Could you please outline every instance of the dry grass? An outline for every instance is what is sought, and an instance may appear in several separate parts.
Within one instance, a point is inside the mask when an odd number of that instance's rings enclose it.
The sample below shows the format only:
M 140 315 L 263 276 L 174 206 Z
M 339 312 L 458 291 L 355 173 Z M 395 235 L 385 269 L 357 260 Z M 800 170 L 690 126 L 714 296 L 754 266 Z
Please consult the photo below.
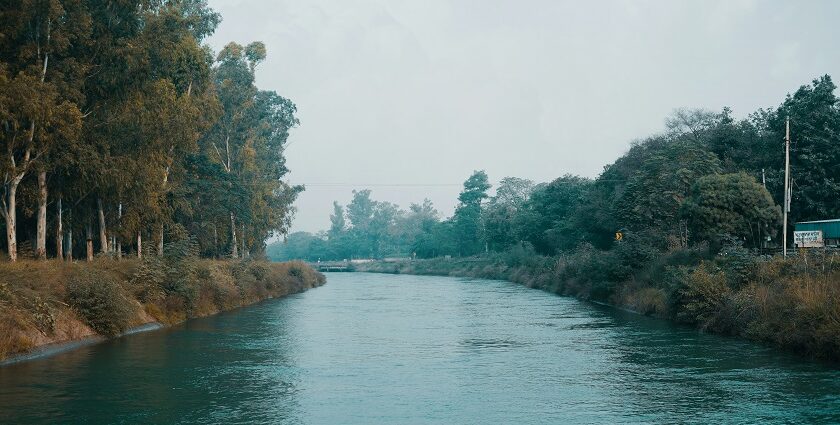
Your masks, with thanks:
M 260 261 L 223 261 L 192 259 L 190 271 L 178 291 L 169 290 L 170 282 L 140 282 L 135 278 L 143 264 L 134 258 L 120 261 L 97 259 L 90 263 L 70 263 L 59 261 L 38 261 L 0 262 L 0 359 L 27 352 L 38 346 L 52 343 L 69 341 L 97 334 L 118 334 L 127 328 L 155 321 L 165 324 L 178 323 L 193 317 L 206 316 L 266 299 L 298 292 L 324 284 L 325 278 L 302 262 L 272 263 Z
M 661 288 L 645 287 L 635 290 L 627 290 L 621 295 L 619 305 L 623 306 L 639 313 L 659 317 L 665 317 L 669 315 L 668 300 L 667 294 Z

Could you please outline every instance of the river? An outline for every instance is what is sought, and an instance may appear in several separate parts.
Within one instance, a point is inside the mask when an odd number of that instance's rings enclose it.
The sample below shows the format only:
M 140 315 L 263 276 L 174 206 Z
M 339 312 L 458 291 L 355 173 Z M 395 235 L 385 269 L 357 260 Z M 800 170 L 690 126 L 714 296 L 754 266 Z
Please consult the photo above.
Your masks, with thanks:
M 328 284 L 318 289 L 159 331 L 130 336 L 43 359 L 0 368 L 0 423 L 141 423 L 436 424 L 545 423 L 669 423 L 840 422 L 840 370 L 736 339 L 704 334 L 669 323 L 497 281 L 415 276 L 338 273 L 328 275 Z

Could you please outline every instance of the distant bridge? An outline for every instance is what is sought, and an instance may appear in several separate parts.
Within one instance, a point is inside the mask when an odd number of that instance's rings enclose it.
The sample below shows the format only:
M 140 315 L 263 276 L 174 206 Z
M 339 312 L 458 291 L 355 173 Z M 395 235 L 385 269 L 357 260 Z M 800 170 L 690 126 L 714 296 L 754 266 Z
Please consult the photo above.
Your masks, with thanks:
M 307 262 L 311 267 L 322 272 L 351 272 L 356 271 L 356 265 L 372 263 L 398 263 L 412 260 L 408 257 L 386 257 L 388 258 L 376 259 L 358 259 L 338 261 L 327 261 Z
M 319 261 L 317 262 L 312 262 L 308 263 L 311 267 L 320 272 L 346 272 L 353 271 L 352 264 L 348 261 Z

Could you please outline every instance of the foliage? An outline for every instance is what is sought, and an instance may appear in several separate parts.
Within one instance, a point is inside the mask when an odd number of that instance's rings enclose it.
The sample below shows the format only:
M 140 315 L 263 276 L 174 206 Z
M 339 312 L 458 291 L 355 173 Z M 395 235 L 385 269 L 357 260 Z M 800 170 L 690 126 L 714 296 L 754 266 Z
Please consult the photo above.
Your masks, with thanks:
M 143 259 L 132 279 L 132 285 L 136 288 L 138 299 L 145 302 L 159 301 L 167 296 L 174 295 L 184 300 L 189 309 L 193 305 L 197 296 L 197 288 L 190 283 L 196 280 L 197 255 L 199 247 L 193 238 L 167 243 L 164 248 L 164 256 L 148 256 Z
M 681 277 L 680 287 L 677 293 L 679 309 L 677 316 L 681 320 L 697 324 L 704 329 L 713 325 L 717 315 L 721 312 L 726 299 L 730 292 L 725 276 L 722 272 L 715 270 L 705 262 L 691 271 L 683 267 L 679 269 Z
M 89 256 L 96 250 L 107 256 L 139 251 L 144 241 L 152 241 L 161 252 L 165 243 L 186 233 L 194 236 L 201 256 L 214 257 L 260 254 L 269 235 L 288 233 L 294 211 L 292 205 L 302 187 L 291 187 L 281 180 L 288 172 L 283 151 L 291 129 L 299 124 L 294 103 L 272 91 L 259 90 L 254 83 L 255 69 L 267 56 L 266 46 L 259 41 L 242 46 L 232 42 L 216 55 L 202 42 L 213 33 L 221 18 L 204 0 L 127 1 L 105 4 L 101 2 L 48 0 L 39 2 L 13 1 L 0 10 L 0 184 L 0 213 L 8 230 L 3 247 L 11 259 L 17 259 L 18 235 L 37 234 L 36 251 L 41 259 L 49 255 Z M 47 232 L 46 227 L 59 223 L 62 228 Z
M 134 314 L 134 307 L 118 283 L 105 274 L 90 271 L 74 277 L 67 284 L 67 302 L 72 306 L 91 328 L 102 335 L 111 336 L 116 336 L 127 329 Z
M 586 197 L 592 183 L 590 179 L 570 175 L 566 175 L 556 179 L 550 183 L 537 185 L 516 215 L 511 218 L 517 238 L 531 243 L 537 251 L 543 254 L 553 254 L 557 252 L 574 249 L 582 240 L 579 223 L 575 220 L 575 215 Z
M 683 205 L 683 215 L 688 219 L 692 237 L 697 240 L 716 240 L 728 235 L 747 241 L 748 246 L 759 248 L 764 237 L 774 235 L 776 226 L 781 220 L 781 209 L 775 205 L 768 191 L 752 177 L 743 172 L 734 174 L 712 175 L 700 178 L 693 187 L 691 196 Z
M 534 183 L 529 180 L 512 177 L 507 177 L 501 180 L 494 196 L 492 196 L 482 212 L 482 217 L 488 245 L 493 250 L 502 250 L 510 246 L 518 240 L 517 229 L 514 219 L 525 206 L 533 190 Z

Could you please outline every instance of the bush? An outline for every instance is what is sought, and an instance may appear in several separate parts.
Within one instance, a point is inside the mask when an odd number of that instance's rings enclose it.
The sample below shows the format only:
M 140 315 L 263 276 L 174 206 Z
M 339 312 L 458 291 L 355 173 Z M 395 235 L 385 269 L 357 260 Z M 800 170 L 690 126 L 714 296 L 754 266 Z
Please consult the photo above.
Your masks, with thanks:
M 702 263 L 690 273 L 684 273 L 683 287 L 678 291 L 679 301 L 678 319 L 699 325 L 702 330 L 714 325 L 725 305 L 730 292 L 725 274 L 718 270 L 713 269 L 706 263 Z M 687 268 L 681 267 L 684 272 Z
M 134 314 L 134 305 L 128 300 L 119 284 L 107 275 L 90 270 L 71 278 L 66 287 L 68 304 L 72 306 L 89 326 L 97 333 L 108 336 L 114 336 L 118 335 L 127 329 Z
M 664 316 L 668 312 L 667 301 L 667 295 L 662 289 L 649 287 L 644 287 L 631 293 L 625 297 L 623 304 L 635 311 L 645 315 L 649 315 Z
M 143 302 L 163 302 L 165 298 L 173 296 L 181 298 L 182 303 L 188 308 L 192 307 L 198 295 L 196 282 L 197 252 L 197 244 L 194 238 L 188 238 L 174 241 L 165 245 L 163 256 L 148 255 L 144 257 L 142 262 L 131 280 L 139 300 Z
M 747 249 L 743 247 L 743 241 L 734 240 L 730 238 L 723 245 L 721 250 L 715 258 L 715 264 L 719 266 L 726 274 L 730 287 L 738 289 L 743 286 L 753 277 L 760 262 L 761 258 L 754 255 Z

